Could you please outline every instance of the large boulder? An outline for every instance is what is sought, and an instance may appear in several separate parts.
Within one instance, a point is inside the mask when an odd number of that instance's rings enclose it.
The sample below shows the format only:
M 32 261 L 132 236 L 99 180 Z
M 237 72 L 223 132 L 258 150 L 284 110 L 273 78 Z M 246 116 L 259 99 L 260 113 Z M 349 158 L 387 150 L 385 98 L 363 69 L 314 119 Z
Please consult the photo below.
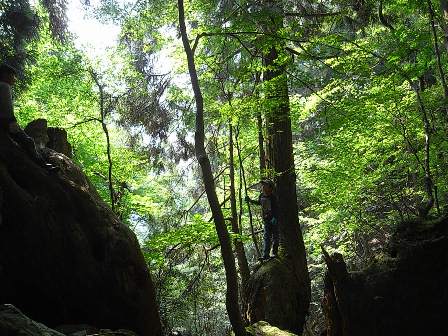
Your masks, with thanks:
M 87 324 L 98 328 L 129 329 L 143 336 L 161 335 L 161 328 L 152 281 L 135 235 L 126 227 L 100 198 L 81 170 L 62 154 L 47 149 L 47 157 L 62 168 L 59 173 L 51 175 L 32 161 L 22 149 L 4 133 L 0 135 L 0 303 L 12 303 L 34 320 L 41 322 L 50 327 L 61 325 Z
M 25 131 L 29 136 L 33 138 L 37 147 L 41 149 L 48 148 L 65 155 L 70 158 L 72 158 L 72 147 L 67 138 L 67 131 L 61 128 L 52 127 L 48 127 L 46 119 L 36 119 L 31 122 L 25 127 Z
M 0 335 L 7 336 L 65 336 L 63 334 L 51 329 L 40 323 L 33 321 L 12 305 L 0 305 Z
M 46 146 L 49 141 L 49 136 L 47 131 L 48 127 L 47 120 L 45 119 L 36 119 L 31 122 L 26 126 L 24 130 L 29 136 L 33 138 L 35 143 L 38 148 L 42 148 L 46 147 Z
M 22 312 L 12 305 L 8 304 L 0 305 L 0 335 L 5 336 L 136 336 L 136 334 L 128 330 L 124 330 L 122 329 L 114 331 L 105 329 L 99 329 L 84 325 L 62 326 L 64 327 L 55 328 L 58 330 L 51 329 L 41 323 L 35 321 L 26 316 Z
M 257 265 L 256 265 L 249 281 L 246 296 L 246 318 L 251 324 L 261 321 L 265 321 L 272 325 L 285 330 L 295 331 L 300 330 L 303 321 L 300 320 L 300 292 L 297 286 L 297 281 L 290 266 L 281 259 L 273 258 Z
M 404 223 L 394 237 L 389 253 L 381 257 L 364 270 L 349 272 L 342 255 L 336 253 L 330 256 L 325 250 L 324 254 L 328 269 L 325 279 L 325 291 L 322 304 L 326 319 L 327 328 L 325 336 L 391 336 L 400 335 L 413 336 L 424 335 L 441 336 L 448 335 L 447 313 L 448 295 L 448 219 L 444 218 L 433 222 L 416 221 Z
M 47 130 L 47 135 L 48 133 L 49 141 L 45 146 L 55 151 L 63 154 L 72 159 L 72 147 L 67 138 L 67 133 L 65 129 L 53 127 L 49 127 Z
M 258 336 L 296 336 L 298 335 L 285 331 L 284 331 L 276 327 L 272 326 L 268 323 L 264 321 L 260 321 L 252 325 L 247 328 L 249 335 Z

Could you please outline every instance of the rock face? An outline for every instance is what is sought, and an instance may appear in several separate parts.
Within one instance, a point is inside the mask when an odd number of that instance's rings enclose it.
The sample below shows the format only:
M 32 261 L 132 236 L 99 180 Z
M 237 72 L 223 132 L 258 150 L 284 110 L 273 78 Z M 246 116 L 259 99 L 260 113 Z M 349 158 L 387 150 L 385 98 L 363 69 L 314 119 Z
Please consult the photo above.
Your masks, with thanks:
M 260 321 L 252 325 L 247 328 L 249 335 L 260 336 L 296 336 L 298 335 L 294 334 L 284 331 L 272 326 L 268 323 L 264 321 Z
M 297 289 L 297 282 L 291 269 L 282 260 L 275 258 L 262 263 L 255 268 L 248 285 L 247 294 L 247 303 L 246 318 L 251 324 L 260 321 L 265 321 L 272 325 L 285 330 L 295 331 L 301 329 L 302 323 L 298 318 L 300 309 L 299 304 L 299 300 L 300 294 Z
M 67 139 L 67 133 L 64 129 L 51 127 L 47 127 L 47 120 L 43 119 L 36 119 L 28 124 L 25 129 L 25 132 L 34 139 L 37 147 L 42 149 L 45 148 L 53 149 L 55 151 L 61 153 L 70 158 L 72 158 L 72 147 Z
M 42 324 L 34 321 L 29 318 L 20 312 L 18 309 L 11 305 L 0 305 L 0 335 L 5 335 L 36 336 L 40 335 L 49 336 L 63 336 L 65 335 L 49 328 Z
M 325 253 L 325 258 L 328 268 L 325 280 L 325 293 L 322 304 L 327 323 L 326 336 L 389 336 L 404 335 L 409 336 L 426 335 L 439 336 L 448 335 L 448 326 L 446 322 L 448 298 L 448 218 L 433 222 L 409 222 L 404 224 L 399 232 L 395 235 L 389 255 L 362 272 L 348 272 L 342 256 L 338 253 L 331 256 Z
M 38 148 L 44 148 L 49 141 L 49 138 L 47 130 L 47 120 L 43 119 L 36 119 L 28 124 L 24 129 L 27 134 L 34 139 L 35 143 Z
M 63 325 L 85 324 L 100 328 L 132 330 L 142 336 L 162 335 L 153 285 L 136 237 L 115 215 L 101 199 L 82 172 L 65 155 L 46 149 L 50 161 L 60 166 L 62 171 L 52 176 L 31 161 L 22 149 L 5 134 L 0 135 L 0 303 L 12 303 L 31 318 L 52 327 Z
M 42 324 L 32 320 L 23 314 L 22 312 L 12 305 L 4 304 L 6 305 L 0 305 L 0 335 L 5 336 L 136 336 L 136 334 L 130 331 L 121 329 L 116 331 L 94 328 L 85 325 L 69 326 L 60 327 L 55 330 L 49 328 Z
M 51 127 L 47 129 L 48 137 L 49 135 L 49 140 L 45 147 L 47 147 L 54 150 L 55 151 L 63 154 L 70 158 L 72 158 L 72 147 L 70 143 L 68 142 L 67 137 L 67 133 L 64 129 L 60 128 L 57 128 Z

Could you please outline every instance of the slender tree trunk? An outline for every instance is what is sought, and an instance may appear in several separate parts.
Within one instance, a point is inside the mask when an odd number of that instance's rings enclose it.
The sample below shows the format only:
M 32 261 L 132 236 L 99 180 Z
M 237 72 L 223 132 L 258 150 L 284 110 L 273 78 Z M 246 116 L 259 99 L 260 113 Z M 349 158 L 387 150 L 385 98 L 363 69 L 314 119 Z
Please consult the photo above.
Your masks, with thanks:
M 210 207 L 213 215 L 215 226 L 220 244 L 221 252 L 225 269 L 227 290 L 226 295 L 226 307 L 233 330 L 236 336 L 245 336 L 246 332 L 239 307 L 238 294 L 238 283 L 234 257 L 233 256 L 231 240 L 226 226 L 225 221 L 216 192 L 214 180 L 209 159 L 205 149 L 204 120 L 203 96 L 201 92 L 194 59 L 194 55 L 189 42 L 186 28 L 184 6 L 183 0 L 178 0 L 179 25 L 183 44 L 188 62 L 188 67 L 196 104 L 196 117 L 195 148 L 196 156 L 201 168 L 202 173 L 202 177 Z
M 408 81 L 411 87 L 413 87 L 416 94 L 418 106 L 421 114 L 424 127 L 425 139 L 423 168 L 425 176 L 424 177 L 424 186 L 427 197 L 426 203 L 423 204 L 419 210 L 419 215 L 423 217 L 427 216 L 427 215 L 434 205 L 435 201 L 434 194 L 434 182 L 432 178 L 430 163 L 431 134 L 432 132 L 430 123 L 426 109 L 420 92 L 425 88 L 413 84 L 411 79 L 407 78 Z M 441 82 L 444 92 L 445 103 L 445 115 L 447 121 L 448 119 L 448 109 L 446 105 L 448 101 L 448 88 L 441 60 L 441 56 L 435 24 L 435 15 L 431 0 L 427 0 L 428 9 L 431 29 L 434 41 L 434 51 L 436 56 L 438 69 Z M 441 6 L 444 12 L 447 8 L 447 1 L 441 0 Z
M 260 175 L 261 179 L 262 178 L 266 176 L 266 155 L 264 147 L 263 125 L 262 115 L 261 112 L 258 112 L 257 115 L 258 138 L 259 150 L 260 173 Z
M 417 100 L 422 117 L 422 120 L 424 124 L 425 139 L 424 154 L 424 171 L 425 175 L 424 180 L 424 185 L 428 200 L 426 202 L 422 207 L 420 211 L 420 216 L 425 217 L 429 212 L 434 205 L 435 199 L 434 201 L 433 183 L 431 171 L 430 164 L 431 129 L 425 106 L 424 105 L 420 90 L 418 87 L 415 91 L 416 92 Z
M 267 176 L 266 171 L 266 155 L 264 143 L 263 126 L 263 122 L 262 115 L 260 110 L 258 110 L 257 113 L 257 122 L 258 136 L 259 154 L 260 176 L 262 178 Z M 256 88 L 255 90 L 256 98 L 259 99 L 259 92 L 258 87 L 260 80 L 260 74 L 258 71 L 255 76 L 255 82 Z
M 394 28 L 386 18 L 383 13 L 383 2 L 384 1 L 380 0 L 378 11 L 378 15 L 380 23 L 384 25 L 386 27 L 392 31 L 394 31 Z
M 251 207 L 249 202 L 246 202 L 248 208 L 249 220 L 251 234 L 255 250 L 258 258 L 261 256 L 260 250 L 259 248 L 257 236 L 255 232 L 253 221 L 253 217 Z M 238 129 L 235 136 L 236 140 L 236 143 L 237 151 L 240 167 L 241 174 L 244 186 L 245 194 L 246 199 L 248 195 L 247 188 L 247 184 L 245 175 L 245 171 L 242 158 L 241 151 L 238 139 L 239 131 Z
M 434 41 L 434 51 L 436 56 L 438 69 L 441 82 L 442 86 L 444 90 L 445 106 L 448 101 L 448 86 L 446 82 L 445 75 L 442 64 L 441 57 L 437 33 L 435 25 L 435 15 L 434 10 L 432 6 L 431 0 L 427 0 L 429 14 L 432 33 Z M 445 116 L 448 121 L 448 109 L 445 107 Z
M 103 131 L 105 135 L 107 144 L 107 148 L 108 168 L 108 179 L 109 189 L 111 200 L 111 205 L 112 211 L 116 212 L 115 211 L 116 200 L 115 197 L 115 192 L 113 186 L 113 176 L 112 178 L 113 163 L 111 153 L 111 148 L 109 132 L 106 124 L 104 121 L 104 117 L 103 117 L 101 122 Z
M 441 23 L 444 33 L 444 46 L 447 53 L 448 53 L 448 0 L 440 0 L 440 5 L 442 14 L 442 18 Z
M 113 164 L 111 152 L 111 148 L 109 132 L 107 126 L 105 122 L 106 111 L 105 104 L 105 95 L 104 88 L 99 79 L 98 75 L 92 70 L 90 73 L 95 82 L 97 86 L 99 91 L 100 107 L 100 118 L 99 120 L 106 138 L 106 150 L 108 161 L 108 184 L 111 202 L 111 208 L 115 213 L 115 192 L 113 187 L 112 172 L 113 168 Z
M 238 234 L 242 234 L 238 220 L 237 204 L 236 200 L 235 181 L 234 156 L 233 126 L 229 121 L 229 167 L 230 189 L 231 220 L 232 228 L 233 233 Z M 250 272 L 248 263 L 244 248 L 243 242 L 239 239 L 235 239 L 234 242 L 238 263 L 239 269 L 241 276 L 241 280 L 243 291 L 247 288 L 248 280 L 250 276 Z

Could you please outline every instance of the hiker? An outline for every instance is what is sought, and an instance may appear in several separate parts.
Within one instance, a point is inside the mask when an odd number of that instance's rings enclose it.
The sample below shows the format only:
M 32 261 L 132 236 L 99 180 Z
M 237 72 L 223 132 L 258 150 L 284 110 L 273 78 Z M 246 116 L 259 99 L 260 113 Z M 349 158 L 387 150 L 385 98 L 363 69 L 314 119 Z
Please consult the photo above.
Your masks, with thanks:
M 50 172 L 55 172 L 59 170 L 59 168 L 45 161 L 37 150 L 33 139 L 26 134 L 18 124 L 14 114 L 12 99 L 11 88 L 15 83 L 17 74 L 16 69 L 6 64 L 2 64 L 0 67 L 0 131 L 5 132 L 16 142 L 20 145 L 35 162 Z
M 278 255 L 279 238 L 278 215 L 278 205 L 277 198 L 273 191 L 274 185 L 272 181 L 268 180 L 261 180 L 262 190 L 259 196 L 258 200 L 253 200 L 246 196 L 246 202 L 259 205 L 261 206 L 264 225 L 264 247 L 262 260 L 266 260 L 270 258 L 271 244 L 274 258 Z

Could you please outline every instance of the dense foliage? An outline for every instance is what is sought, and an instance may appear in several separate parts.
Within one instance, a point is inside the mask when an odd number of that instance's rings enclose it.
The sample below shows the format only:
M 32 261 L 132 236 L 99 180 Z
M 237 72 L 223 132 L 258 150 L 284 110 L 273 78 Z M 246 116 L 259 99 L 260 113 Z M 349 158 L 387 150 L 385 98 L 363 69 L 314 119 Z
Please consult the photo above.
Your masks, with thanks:
M 413 217 L 435 217 L 445 212 L 448 199 L 447 153 L 448 91 L 446 81 L 448 33 L 443 1 L 358 1 L 336 0 L 322 2 L 300 1 L 215 1 L 193 0 L 186 3 L 189 29 L 204 98 L 207 145 L 225 218 L 231 217 L 229 179 L 229 132 L 232 127 L 236 148 L 234 154 L 238 216 L 243 233 L 232 237 L 243 240 L 250 266 L 257 260 L 256 241 L 261 241 L 259 209 L 249 209 L 243 200 L 247 192 L 255 199 L 257 193 L 251 188 L 260 178 L 259 134 L 266 136 L 269 123 L 267 93 L 273 84 L 260 81 L 265 66 L 261 58 L 273 44 L 282 48 L 279 61 L 287 73 L 294 140 L 300 222 L 304 232 L 315 293 L 313 311 L 318 307 L 322 265 L 320 250 L 321 244 L 344 253 L 352 264 L 366 265 L 374 254 L 385 247 L 398 223 Z M 91 60 L 85 52 L 75 48 L 65 26 L 65 1 L 51 8 L 45 0 L 42 7 L 31 8 L 28 1 L 0 1 L 0 55 L 23 69 L 26 60 L 26 87 L 16 101 L 16 111 L 21 125 L 43 116 L 51 125 L 65 128 L 73 145 L 75 159 L 85 170 L 105 200 L 113 205 L 118 215 L 137 232 L 156 280 L 163 321 L 167 330 L 183 328 L 195 335 L 222 335 L 228 327 L 224 311 L 222 262 L 217 252 L 217 242 L 193 153 L 194 105 L 186 74 L 186 63 L 177 33 L 177 13 L 175 2 L 154 0 L 120 4 L 108 1 L 85 7 L 89 12 L 120 25 L 121 33 L 117 47 L 100 60 Z M 273 12 L 283 17 L 284 28 L 272 31 L 268 21 Z M 318 323 L 310 322 L 318 330 Z

